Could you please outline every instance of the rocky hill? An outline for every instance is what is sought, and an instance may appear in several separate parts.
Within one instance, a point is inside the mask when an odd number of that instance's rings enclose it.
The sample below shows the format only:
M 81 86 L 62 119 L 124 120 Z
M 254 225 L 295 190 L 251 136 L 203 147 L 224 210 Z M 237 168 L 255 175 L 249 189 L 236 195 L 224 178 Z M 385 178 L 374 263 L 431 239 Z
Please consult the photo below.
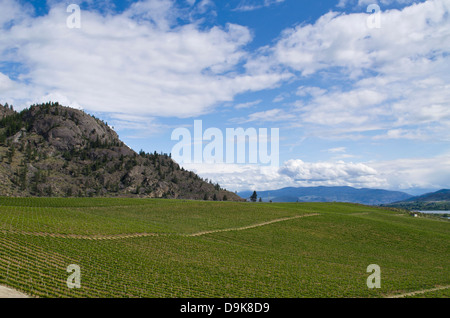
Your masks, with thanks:
M 20 112 L 16 112 L 8 105 L 0 105 L 0 196 L 134 196 L 154 198 L 172 198 L 206 200 L 223 200 L 242 201 L 239 196 L 201 178 L 194 173 L 183 169 L 171 159 L 170 154 L 136 152 L 125 145 L 114 131 L 104 122 L 79 110 L 62 106 L 55 102 L 32 106 Z

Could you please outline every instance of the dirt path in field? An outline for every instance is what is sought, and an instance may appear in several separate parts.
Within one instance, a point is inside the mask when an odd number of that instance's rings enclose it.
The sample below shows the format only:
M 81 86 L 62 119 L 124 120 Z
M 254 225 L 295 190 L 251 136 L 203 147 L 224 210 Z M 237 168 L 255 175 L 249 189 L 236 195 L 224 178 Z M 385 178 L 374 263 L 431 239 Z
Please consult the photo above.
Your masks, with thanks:
M 385 297 L 388 298 L 400 298 L 417 295 L 419 294 L 423 294 L 428 292 L 432 292 L 446 289 L 450 288 L 450 285 L 446 286 L 444 286 L 431 289 L 416 291 L 402 294 L 396 295 L 392 295 Z
M 0 298 L 29 298 L 29 296 L 10 288 L 5 286 L 1 286 L 0 284 Z
M 271 224 L 299 218 L 314 216 L 320 215 L 317 213 L 314 214 L 300 215 L 299 216 L 289 217 L 277 219 L 270 221 L 265 222 L 247 226 L 235 228 L 221 229 L 217 230 L 205 231 L 187 235 L 185 236 L 194 237 L 209 234 L 223 232 L 236 231 L 240 231 L 250 229 L 267 225 Z
M 93 240 L 115 240 L 122 239 L 143 237 L 160 236 L 174 236 L 196 237 L 209 234 L 223 232 L 236 231 L 240 231 L 259 227 L 276 223 L 295 219 L 300 218 L 321 215 L 317 213 L 312 214 L 300 215 L 291 217 L 287 217 L 264 222 L 246 226 L 234 228 L 219 229 L 215 230 L 205 231 L 189 234 L 173 233 L 135 233 L 127 234 L 105 235 L 87 235 L 65 234 L 54 233 L 36 232 L 12 231 L 0 231 L 6 234 L 19 234 L 24 235 L 45 237 L 62 238 L 78 239 Z

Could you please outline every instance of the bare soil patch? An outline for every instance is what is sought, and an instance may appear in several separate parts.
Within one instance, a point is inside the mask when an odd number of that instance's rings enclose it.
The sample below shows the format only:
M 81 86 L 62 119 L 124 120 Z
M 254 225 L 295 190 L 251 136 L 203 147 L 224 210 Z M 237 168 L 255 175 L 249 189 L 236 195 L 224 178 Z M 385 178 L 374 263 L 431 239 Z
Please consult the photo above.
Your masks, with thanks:
M 0 298 L 29 298 L 29 296 L 13 289 L 5 286 L 1 286 L 0 284 Z

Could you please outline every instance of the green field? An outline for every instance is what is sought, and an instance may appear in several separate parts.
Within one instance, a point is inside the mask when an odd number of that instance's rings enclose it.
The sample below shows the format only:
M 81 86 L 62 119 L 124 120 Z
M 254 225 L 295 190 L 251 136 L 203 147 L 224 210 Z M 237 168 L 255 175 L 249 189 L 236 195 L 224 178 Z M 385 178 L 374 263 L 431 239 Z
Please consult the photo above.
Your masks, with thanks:
M 102 198 L 0 198 L 0 283 L 36 297 L 193 297 L 198 298 L 234 297 L 270 298 L 333 297 L 384 297 L 443 287 L 443 289 L 415 295 L 410 297 L 450 297 L 450 271 L 450 223 L 445 220 L 412 217 L 405 213 L 358 205 L 339 203 L 242 203 L 148 199 Z M 381 269 L 381 288 L 368 289 L 366 282 L 369 275 L 366 271 L 369 264 L 378 264 Z M 65 269 L 71 264 L 78 264 L 81 270 L 81 288 L 68 289 L 66 282 L 69 274 Z

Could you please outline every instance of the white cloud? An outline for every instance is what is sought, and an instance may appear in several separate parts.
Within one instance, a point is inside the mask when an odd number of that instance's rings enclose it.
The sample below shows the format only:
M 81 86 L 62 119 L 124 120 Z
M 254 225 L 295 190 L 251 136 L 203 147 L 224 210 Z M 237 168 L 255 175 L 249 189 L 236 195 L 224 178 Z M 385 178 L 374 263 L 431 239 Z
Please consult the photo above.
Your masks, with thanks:
M 282 109 L 271 109 L 267 110 L 253 113 L 244 118 L 235 118 L 229 121 L 239 123 L 260 122 L 280 122 L 293 120 L 297 117 L 290 113 L 289 113 Z
M 316 97 L 323 95 L 327 92 L 326 90 L 319 87 L 310 87 L 300 86 L 298 89 L 296 94 L 299 96 L 308 96 L 308 95 Z
M 183 167 L 196 173 L 203 177 L 218 183 L 224 188 L 231 191 L 239 191 L 251 189 L 259 189 L 261 190 L 279 188 L 291 183 L 291 179 L 287 176 L 280 175 L 277 168 L 254 165 L 228 164 L 183 164 Z
M 263 190 L 277 189 L 290 186 L 300 187 L 301 186 L 340 186 L 371 187 L 375 188 L 387 185 L 385 179 L 379 176 L 376 170 L 362 163 L 346 163 L 342 161 L 332 162 L 307 163 L 300 160 L 289 160 L 279 169 L 272 167 L 253 165 L 223 164 L 182 164 L 186 169 L 194 171 L 203 177 L 217 182 L 227 189 L 234 191 L 239 191 L 252 189 Z
M 238 94 L 272 87 L 285 78 L 284 74 L 269 72 L 236 73 L 236 67 L 247 58 L 247 52 L 242 48 L 252 40 L 251 32 L 245 27 L 229 23 L 226 27 L 200 28 L 195 22 L 177 26 L 173 25 L 177 11 L 172 0 L 148 0 L 133 4 L 131 8 L 120 14 L 107 14 L 102 16 L 94 11 L 81 11 L 81 29 L 70 29 L 65 26 L 68 15 L 63 5 L 54 5 L 47 16 L 31 17 L 9 29 L 3 29 L 0 41 L 0 53 L 14 49 L 14 62 L 20 63 L 30 70 L 15 84 L 21 88 L 14 97 L 23 106 L 38 101 L 44 96 L 57 92 L 64 100 L 81 105 L 87 110 L 99 112 L 140 113 L 147 115 L 190 117 L 210 112 L 218 103 L 232 100 Z
M 126 17 L 135 21 L 149 21 L 153 23 L 156 27 L 162 30 L 169 30 L 172 25 L 176 22 L 176 18 L 178 14 L 177 9 L 175 8 L 172 0 L 154 0 L 150 1 L 140 1 L 132 3 L 130 7 L 126 10 L 125 15 Z
M 236 11 L 251 11 L 267 7 L 274 5 L 283 3 L 286 0 L 242 0 L 240 4 L 233 10 Z
M 378 0 L 380 1 L 374 0 L 339 0 L 339 2 L 336 7 L 341 7 L 341 8 L 345 7 L 349 5 L 361 7 L 362 6 L 367 6 L 372 4 L 389 5 L 396 4 L 403 5 L 407 5 L 413 3 L 419 2 L 419 0 Z
M 301 105 L 299 109 L 302 113 L 302 120 L 310 123 L 326 125 L 338 125 L 342 124 L 361 125 L 366 124 L 377 112 L 377 108 L 386 98 L 384 94 L 372 89 L 361 88 L 352 90 L 348 92 L 336 91 L 325 94 L 315 95 L 312 101 L 305 105 Z M 370 114 L 374 112 L 375 114 Z
M 333 153 L 342 153 L 346 152 L 346 147 L 334 147 L 336 148 L 331 148 L 327 150 L 328 152 Z
M 276 45 L 273 52 L 277 61 L 302 72 L 305 75 L 311 74 L 319 70 L 331 67 L 340 67 L 345 69 L 349 75 L 360 74 L 365 69 L 374 69 L 381 72 L 387 71 L 390 66 L 399 69 L 397 63 L 401 61 L 420 62 L 422 58 L 428 58 L 432 55 L 438 56 L 449 49 L 448 41 L 443 41 L 449 37 L 448 16 L 450 4 L 447 0 L 431 0 L 424 3 L 404 8 L 403 10 L 391 10 L 382 12 L 381 29 L 369 28 L 367 24 L 368 13 L 340 14 L 332 11 L 324 15 L 313 24 L 300 25 L 295 28 L 285 30 L 280 41 Z M 411 73 L 415 70 L 408 69 Z
M 245 103 L 241 103 L 234 106 L 235 109 L 239 109 L 250 108 L 259 104 L 263 101 L 261 100 L 258 100 L 254 101 Z
M 448 181 L 450 177 L 450 155 L 442 155 L 431 158 L 410 158 L 372 162 L 356 163 L 340 161 L 318 162 L 305 162 L 301 160 L 290 160 L 284 163 L 280 168 L 268 167 L 256 165 L 222 164 L 183 164 L 184 168 L 194 171 L 204 178 L 210 179 L 231 191 L 254 190 L 260 191 L 278 189 L 285 187 L 328 186 L 350 186 L 358 188 L 380 188 L 394 190 L 415 189 L 435 189 L 448 188 Z
M 306 163 L 301 160 L 288 160 L 280 170 L 280 174 L 287 175 L 297 182 L 318 182 L 330 185 L 349 185 L 351 184 L 359 186 L 369 185 L 372 187 L 382 184 L 384 180 L 380 179 L 376 170 L 362 163 L 347 163 L 343 161 L 331 162 L 326 162 Z
M 7 76 L 2 73 L 0 73 L 0 94 L 5 94 L 15 86 L 15 83 Z
M 1 10 L 0 11 L 0 28 L 4 27 L 8 28 L 13 25 L 21 22 L 30 15 L 33 11 L 32 6 L 28 5 L 23 6 L 18 3 L 18 1 L 10 0 L 1 0 L 0 3 Z
M 110 116 L 109 124 L 114 130 L 119 131 L 126 132 L 125 138 L 130 139 L 139 139 L 148 138 L 149 136 L 156 135 L 160 134 L 168 129 L 173 128 L 166 125 L 160 123 L 156 118 L 148 116 L 137 115 L 133 115 L 128 113 L 115 113 Z
M 437 189 L 448 188 L 448 181 L 450 178 L 450 155 L 446 154 L 431 158 L 408 158 L 393 160 L 367 163 L 381 173 L 382 177 L 386 179 L 388 187 L 392 189 L 428 188 L 433 189 Z
M 429 1 L 401 9 L 382 12 L 381 29 L 370 29 L 366 23 L 369 15 L 365 13 L 342 14 L 331 12 L 323 16 L 313 24 L 301 25 L 284 31 L 281 38 L 263 59 L 265 63 L 282 64 L 300 73 L 305 77 L 316 74 L 329 81 L 334 81 L 336 85 L 326 90 L 322 88 L 303 86 L 299 87 L 297 94 L 301 99 L 295 103 L 299 113 L 299 121 L 309 123 L 309 128 L 324 137 L 331 136 L 336 137 L 335 132 L 341 132 L 381 130 L 402 132 L 397 137 L 411 138 L 417 136 L 420 140 L 425 137 L 443 139 L 449 139 L 441 132 L 450 129 L 450 23 L 448 17 L 450 9 L 450 0 L 429 0 Z M 419 129 L 425 125 L 428 129 Z
M 404 139 L 417 140 L 421 140 L 421 139 L 425 140 L 427 139 L 424 134 L 419 131 L 414 131 L 402 129 L 391 129 L 386 132 L 386 133 L 381 135 L 377 135 L 373 137 L 374 140 L 393 139 Z

